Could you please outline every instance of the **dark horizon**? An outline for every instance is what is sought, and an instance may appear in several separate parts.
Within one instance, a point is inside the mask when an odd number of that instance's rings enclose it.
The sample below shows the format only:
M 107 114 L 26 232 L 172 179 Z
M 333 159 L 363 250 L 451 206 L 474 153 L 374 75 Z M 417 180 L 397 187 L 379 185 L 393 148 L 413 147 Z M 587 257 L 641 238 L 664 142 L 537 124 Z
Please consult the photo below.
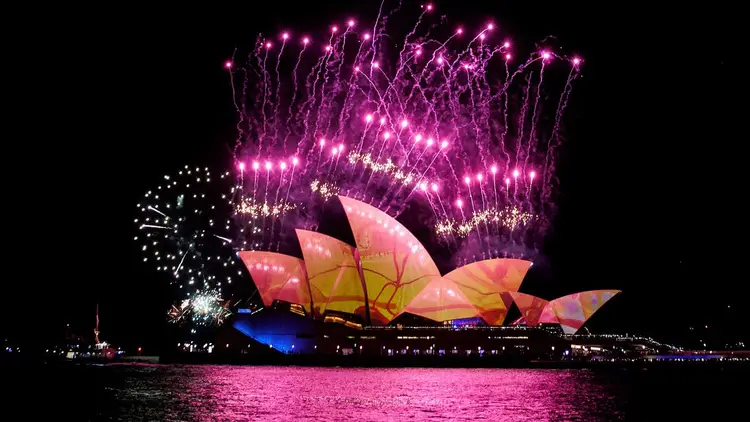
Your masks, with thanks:
M 601 19 L 605 10 L 581 6 L 540 6 L 519 2 L 491 6 L 481 3 L 470 11 L 436 1 L 437 12 L 453 22 L 491 18 L 527 48 L 551 33 L 567 48 L 584 57 L 583 78 L 576 82 L 560 173 L 559 214 L 545 245 L 545 254 L 526 279 L 520 290 L 549 299 L 582 290 L 613 288 L 623 290 L 586 325 L 594 331 L 639 333 L 696 348 L 698 339 L 738 339 L 746 306 L 742 298 L 750 289 L 736 275 L 739 252 L 734 239 L 743 223 L 732 183 L 740 178 L 732 150 L 736 135 L 732 87 L 738 77 L 737 55 L 728 43 L 730 27 L 711 23 L 717 11 L 701 10 L 704 32 L 693 40 L 690 20 L 677 22 L 631 9 L 610 20 Z M 103 339 L 125 346 L 159 347 L 166 327 L 166 312 L 174 298 L 165 279 L 139 261 L 138 251 L 133 243 L 135 204 L 159 177 L 187 164 L 223 168 L 229 163 L 236 130 L 228 75 L 222 66 L 237 45 L 252 43 L 257 32 L 274 34 L 288 28 L 319 29 L 352 16 L 370 20 L 379 3 L 354 6 L 342 1 L 324 5 L 300 4 L 285 13 L 234 10 L 184 11 L 186 18 L 151 13 L 134 17 L 131 25 L 96 23 L 97 28 L 66 43 L 51 41 L 49 64 L 55 70 L 50 89 L 42 95 L 56 102 L 52 121 L 71 132 L 68 136 L 51 135 L 44 153 L 53 162 L 58 150 L 73 158 L 50 164 L 45 187 L 26 198 L 46 203 L 33 212 L 53 241 L 23 240 L 22 249 L 33 251 L 24 262 L 30 275 L 10 283 L 11 313 L 4 323 L 8 338 L 23 344 L 43 345 L 68 323 L 80 334 L 92 333 L 96 303 L 100 304 Z M 49 201 L 61 209 L 50 226 Z M 708 148 L 716 144 L 723 156 L 715 157 Z M 102 34 L 104 48 L 95 44 L 96 33 Z

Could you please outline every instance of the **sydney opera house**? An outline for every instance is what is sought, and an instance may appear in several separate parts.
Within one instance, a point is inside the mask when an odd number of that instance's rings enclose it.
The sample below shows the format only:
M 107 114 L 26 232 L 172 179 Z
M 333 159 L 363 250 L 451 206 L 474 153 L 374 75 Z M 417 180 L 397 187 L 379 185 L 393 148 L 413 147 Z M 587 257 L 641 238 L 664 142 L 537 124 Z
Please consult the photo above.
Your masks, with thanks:
M 549 301 L 519 292 L 523 280 L 532 263 L 518 259 L 490 259 L 466 265 L 442 275 L 433 260 L 419 241 L 396 220 L 374 207 L 347 197 L 339 196 L 355 240 L 354 246 L 320 233 L 303 230 L 296 230 L 303 258 L 262 251 L 244 251 L 239 253 L 257 288 L 264 306 L 258 310 L 241 309 L 232 324 L 236 329 L 261 344 L 282 353 L 309 354 L 419 355 L 470 354 L 542 354 L 557 350 L 560 354 L 569 352 L 573 336 L 599 308 L 620 291 L 600 290 L 577 293 Z M 514 303 L 522 315 L 513 321 L 505 321 L 509 310 Z

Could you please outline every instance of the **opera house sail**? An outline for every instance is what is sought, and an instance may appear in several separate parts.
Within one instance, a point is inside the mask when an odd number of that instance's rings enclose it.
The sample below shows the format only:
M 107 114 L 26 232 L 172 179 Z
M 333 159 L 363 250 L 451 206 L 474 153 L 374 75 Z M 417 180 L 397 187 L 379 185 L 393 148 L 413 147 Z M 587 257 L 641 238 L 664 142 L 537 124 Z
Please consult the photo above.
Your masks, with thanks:
M 363 348 L 365 339 L 371 340 L 404 326 L 406 316 L 426 327 L 445 329 L 464 321 L 503 332 L 521 327 L 503 326 L 513 303 L 521 313 L 520 323 L 524 329 L 532 329 L 540 324 L 558 324 L 566 334 L 575 334 L 593 314 L 619 291 L 601 290 L 577 293 L 549 301 L 519 292 L 523 280 L 532 265 L 529 260 L 498 258 L 470 263 L 442 275 L 428 252 L 415 236 L 396 220 L 374 207 L 348 197 L 338 196 L 354 236 L 355 246 L 313 231 L 295 230 L 303 258 L 262 251 L 243 251 L 239 253 L 261 297 L 263 309 L 237 319 L 234 324 L 237 329 L 261 343 L 284 352 L 311 352 L 335 336 L 343 335 L 345 339 L 359 339 L 359 349 Z M 426 334 L 400 338 L 436 338 Z M 496 334 L 482 337 L 490 339 L 503 337 Z

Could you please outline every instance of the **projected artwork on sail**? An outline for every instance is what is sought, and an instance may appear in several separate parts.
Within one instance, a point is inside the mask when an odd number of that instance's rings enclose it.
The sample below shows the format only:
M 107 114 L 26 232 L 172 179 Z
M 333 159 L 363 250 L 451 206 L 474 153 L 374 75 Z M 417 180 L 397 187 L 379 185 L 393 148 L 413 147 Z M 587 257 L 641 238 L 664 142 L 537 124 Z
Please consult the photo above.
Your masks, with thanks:
M 404 311 L 436 321 L 445 321 L 468 318 L 473 318 L 479 315 L 477 310 L 454 282 L 444 278 L 437 278 L 432 281 L 405 307 Z
M 366 315 L 365 297 L 361 279 L 357 265 L 355 248 L 339 240 L 329 236 L 314 232 L 298 229 L 296 232 L 302 251 L 312 292 L 315 315 L 322 315 L 327 311 L 338 311 L 358 315 L 364 319 Z
M 441 277 L 439 271 L 428 253 L 414 235 L 404 228 L 398 221 L 372 206 L 350 198 L 339 196 L 353 233 L 361 261 L 362 271 L 365 281 L 370 308 L 370 316 L 373 324 L 386 324 L 402 311 L 432 279 Z
M 616 290 L 596 290 L 572 294 L 556 299 L 549 303 L 563 330 L 567 334 L 575 334 L 597 310 L 613 297 L 621 291 Z
M 310 312 L 310 296 L 306 280 L 304 260 L 297 258 L 277 253 L 259 251 L 242 251 L 238 254 L 245 265 L 253 280 L 265 306 L 271 306 L 274 300 L 279 300 L 302 305 L 306 311 Z
M 475 262 L 458 268 L 443 276 L 458 285 L 463 293 L 474 305 L 485 322 L 490 325 L 502 325 L 510 305 L 506 292 L 516 292 L 519 288 L 527 271 L 531 265 L 530 261 L 515 259 L 502 259 L 498 258 Z

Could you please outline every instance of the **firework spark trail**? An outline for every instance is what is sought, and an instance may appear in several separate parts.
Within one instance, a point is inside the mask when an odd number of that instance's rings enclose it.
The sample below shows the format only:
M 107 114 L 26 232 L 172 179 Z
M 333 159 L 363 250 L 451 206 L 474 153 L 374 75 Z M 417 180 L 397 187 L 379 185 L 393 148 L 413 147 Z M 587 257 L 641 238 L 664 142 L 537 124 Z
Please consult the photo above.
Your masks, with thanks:
M 447 91 L 448 104 L 454 116 L 458 116 L 462 115 L 459 111 L 460 107 L 459 100 L 461 91 L 454 92 L 452 88 L 454 81 L 458 88 L 460 88 L 459 80 L 455 76 L 457 72 L 455 66 L 461 59 L 466 50 L 462 51 L 464 52 L 459 53 L 454 61 L 448 66 L 447 73 L 443 69 L 444 78 L 448 81 L 443 88 Z M 468 167 L 468 157 L 464 144 L 459 142 L 456 148 L 457 150 L 456 156 L 462 160 L 462 167 Z M 452 119 L 455 139 L 460 139 L 461 135 L 457 120 L 459 119 Z M 457 175 L 454 174 L 455 182 L 459 184 Z M 467 47 L 470 48 L 471 44 Z
M 533 150 L 535 150 L 535 133 L 537 121 L 537 111 L 541 95 L 541 91 L 544 78 L 545 63 L 543 60 L 539 76 L 539 80 L 536 89 L 535 97 L 531 121 L 531 125 L 530 129 L 526 155 L 524 161 L 523 172 L 528 172 L 528 162 Z
M 351 21 L 341 38 L 341 44 L 340 57 L 337 57 L 338 65 L 332 84 L 333 84 L 333 88 L 327 96 L 328 100 L 327 104 L 324 109 L 329 111 L 327 118 L 326 117 L 327 125 L 324 133 L 328 134 L 329 133 L 336 114 L 332 108 L 332 103 L 340 94 L 345 87 L 341 82 L 336 82 L 341 80 L 342 69 L 345 61 L 346 43 L 347 34 L 351 34 L 350 30 L 353 23 Z M 334 136 L 332 140 L 338 140 L 338 137 Z M 334 55 L 336 50 L 334 46 Z M 340 117 L 343 113 L 339 113 Z
M 462 64 L 461 61 L 468 51 L 469 53 L 473 40 L 467 48 L 460 52 L 448 67 L 447 72 L 443 69 L 443 76 L 448 82 L 441 88 L 447 91 L 448 97 L 448 102 L 451 109 L 455 116 L 459 116 L 463 114 L 458 110 L 462 110 L 460 103 L 461 94 L 466 93 L 466 87 L 462 86 L 458 77 L 459 72 L 465 72 L 467 68 L 468 64 Z M 460 150 L 462 158 L 466 159 L 466 152 L 463 143 L 459 143 Z M 454 120 L 454 130 L 457 140 L 461 136 L 459 128 Z M 456 90 L 451 89 L 455 84 Z
M 393 119 L 385 102 L 384 97 L 371 78 L 364 74 L 364 72 L 359 72 L 368 82 L 370 86 L 375 92 L 378 96 L 378 105 L 377 112 L 378 114 L 382 112 L 387 118 L 388 124 L 392 127 L 392 123 Z M 381 120 L 381 126 L 386 122 Z
M 477 214 L 476 209 L 474 203 L 473 196 L 471 190 L 471 186 L 468 182 L 467 184 L 467 188 L 471 205 L 472 209 L 472 215 L 476 215 Z M 479 243 L 481 249 L 482 241 L 482 237 L 480 233 L 478 225 L 475 225 L 475 227 L 477 235 L 477 239 Z
M 501 147 L 501 150 L 505 158 L 503 177 L 506 177 L 510 167 L 510 156 L 506 148 L 505 139 L 508 132 L 508 95 L 507 90 L 501 90 L 501 101 L 503 101 L 503 118 L 502 123 L 503 127 L 503 131 L 500 136 L 499 143 Z M 505 63 L 505 74 L 506 84 L 510 76 L 508 65 L 509 55 L 507 55 Z
M 166 218 L 170 218 L 167 215 L 156 208 L 155 208 L 152 206 L 151 206 L 146 207 L 150 210 L 155 212 Z
M 440 221 L 440 217 L 437 212 L 434 206 L 429 194 L 425 193 L 425 197 L 427 200 L 431 210 L 436 220 L 436 221 Z
M 486 202 L 484 190 L 483 185 L 483 177 L 479 177 L 479 176 L 483 176 L 481 175 L 482 174 L 478 175 L 478 185 L 480 190 L 480 197 L 482 205 L 482 210 L 486 209 Z
M 312 103 L 312 107 L 316 108 L 314 120 L 315 121 L 314 132 L 316 134 L 320 133 L 321 114 L 326 112 L 324 108 L 326 103 L 325 89 L 330 79 L 330 67 L 335 61 L 334 48 L 331 43 L 333 39 L 333 34 L 326 49 L 326 59 L 321 71 L 322 73 L 323 80 L 320 86 L 320 103 L 317 102 L 317 97 L 318 95 L 314 89 L 313 94 L 316 98 Z M 323 132 L 322 136 L 327 136 L 327 134 Z M 315 106 L 316 102 L 319 106 Z
M 273 205 L 278 204 L 279 195 L 282 185 L 284 181 L 284 172 L 286 168 L 286 163 L 282 162 L 280 165 L 280 174 L 278 183 L 276 189 Z M 276 218 L 272 218 L 271 230 L 270 232 L 272 237 L 275 229 Z M 273 239 L 271 238 L 269 243 L 272 243 Z
M 405 155 L 403 160 L 402 162 L 402 166 L 406 167 L 408 164 L 409 157 L 411 153 L 413 150 L 421 140 L 421 135 L 417 134 L 419 135 L 415 135 L 414 140 L 414 142 L 412 142 L 410 147 Z
M 493 102 L 499 98 L 506 93 L 517 76 L 522 75 L 525 70 L 532 64 L 538 60 L 540 60 L 540 56 L 536 58 L 531 58 L 526 61 L 519 66 L 509 77 L 506 77 L 506 80 L 501 89 L 493 95 L 490 96 L 487 101 L 488 103 Z M 506 64 L 511 59 L 510 56 L 506 55 Z
M 471 113 L 471 122 L 473 126 L 475 135 L 475 139 L 477 140 L 476 144 L 475 144 L 479 151 L 479 156 L 483 165 L 486 169 L 486 162 L 485 160 L 486 152 L 482 141 L 483 137 L 479 128 L 476 118 L 476 113 Z M 468 81 L 470 101 L 472 109 L 477 109 L 475 100 L 474 79 L 473 75 Z
M 496 180 L 496 174 L 497 170 L 494 166 L 492 169 L 493 189 L 493 195 L 495 202 L 495 206 L 494 204 L 495 209 L 498 209 L 498 194 Z M 500 231 L 499 230 L 499 222 L 496 222 L 496 230 Z
M 480 191 L 480 195 L 482 204 L 482 209 L 483 211 L 487 209 L 486 203 L 486 199 L 484 190 L 483 181 L 483 177 L 480 173 L 480 175 L 478 175 L 478 183 Z M 487 239 L 489 239 L 490 238 L 490 234 L 488 225 L 487 221 L 484 221 L 485 231 L 486 231 Z
M 457 108 L 453 93 L 451 89 L 450 84 L 451 78 L 447 77 L 450 72 L 450 68 L 447 75 L 444 69 L 441 69 L 443 73 L 444 78 L 449 82 L 445 84 L 445 88 L 447 92 L 448 104 L 454 116 L 458 116 L 460 115 Z M 460 132 L 456 120 L 458 119 L 452 119 L 451 121 L 453 128 L 454 139 L 460 139 Z M 463 152 L 463 147 L 459 142 L 459 147 L 458 151 L 461 153 Z M 457 182 L 458 178 L 454 172 L 454 177 Z M 462 155 L 464 154 L 457 154 Z
M 394 97 L 398 103 L 400 108 L 400 112 L 402 116 L 405 114 L 404 105 L 401 99 L 395 91 L 393 82 L 383 70 L 379 65 L 377 69 L 381 74 L 388 84 L 387 88 L 383 94 L 378 96 L 383 100 L 383 105 L 385 105 L 385 100 L 390 96 Z M 391 127 L 392 130 L 396 131 L 395 127 Z M 392 125 L 392 119 L 388 124 Z M 394 92 L 394 94 L 390 94 L 390 92 Z
M 399 130 L 395 132 L 396 136 L 396 142 L 394 142 L 394 144 L 393 148 L 392 148 L 389 156 L 391 157 L 395 157 L 396 155 L 396 148 L 400 146 L 403 153 L 406 149 L 403 142 L 402 141 L 402 135 L 406 129 L 405 130 L 405 126 L 403 126 L 403 122 L 407 122 L 404 119 L 401 126 Z
M 466 217 L 463 211 L 463 205 L 460 199 L 459 199 L 457 203 L 457 205 L 459 209 L 461 217 L 461 221 L 464 222 L 466 221 Z
M 247 137 L 250 142 L 256 142 L 260 136 L 262 124 L 260 116 L 263 110 L 258 110 L 257 104 L 262 104 L 262 99 L 265 91 L 261 89 L 255 89 L 252 104 L 252 114 L 248 110 L 248 106 L 243 103 L 243 111 L 248 119 L 248 130 Z M 252 64 L 253 62 L 257 63 L 256 67 L 251 65 L 246 67 L 243 84 L 243 94 L 247 99 L 247 91 L 249 88 L 249 76 L 250 70 L 259 81 L 263 76 L 262 71 L 257 70 L 262 67 L 262 59 L 259 53 L 263 47 L 263 39 L 261 35 L 256 38 L 255 48 L 248 56 L 248 63 Z
M 426 94 L 424 90 L 421 86 L 421 80 L 414 79 L 413 87 L 419 92 L 427 107 L 430 111 L 430 115 L 432 116 L 434 126 L 437 127 L 439 126 L 438 116 L 434 106 L 428 99 Z M 410 102 L 410 98 L 407 98 L 406 103 L 408 104 Z M 410 74 L 411 77 L 414 78 L 414 74 Z
M 296 169 L 297 165 L 297 163 L 296 158 L 295 158 L 292 164 L 292 168 L 290 176 L 289 184 L 286 195 L 285 196 L 284 202 L 288 204 L 290 192 L 292 188 L 292 186 L 294 182 L 294 173 Z
M 491 105 L 488 99 L 492 94 L 492 88 L 487 78 L 488 73 L 487 69 L 490 64 L 490 60 L 498 53 L 503 51 L 504 47 L 489 49 L 489 47 L 484 47 L 487 52 L 487 57 L 483 60 L 480 72 L 480 78 L 478 78 L 479 104 L 479 111 L 485 136 L 485 147 L 489 154 L 493 154 L 497 147 L 495 144 L 496 137 L 493 135 L 495 131 L 492 124 L 493 118 L 493 111 Z M 483 157 L 483 164 L 486 171 L 487 168 L 487 158 Z M 492 162 L 497 160 L 493 157 Z
M 355 150 L 357 154 L 361 153 L 365 140 L 367 137 L 368 132 L 371 126 L 371 122 L 367 122 L 367 123 L 364 130 L 361 135 L 359 141 L 355 147 Z M 371 118 L 371 115 L 367 115 L 370 116 Z M 353 170 L 356 170 L 356 166 L 355 169 Z
M 339 117 L 338 128 L 334 136 L 334 139 L 340 139 L 345 126 L 345 122 L 349 121 L 351 117 L 351 113 L 353 105 L 351 101 L 357 89 L 353 89 L 353 83 L 359 72 L 353 69 L 346 85 L 347 94 L 342 107 L 342 112 Z M 364 46 L 364 42 L 360 42 L 357 52 L 354 58 L 354 63 L 357 64 L 360 62 L 360 57 Z M 359 147 L 363 141 L 363 140 L 366 135 L 368 126 L 365 130 L 358 146 Z
M 399 11 L 401 7 L 401 0 L 399 0 L 398 5 L 384 16 L 383 17 L 382 10 L 385 0 L 382 0 L 381 3 L 373 30 L 372 39 L 373 39 L 372 46 L 372 62 L 374 62 L 378 59 L 377 52 L 377 45 L 385 33 L 387 38 L 388 36 L 385 30 L 389 18 Z M 370 76 L 372 78 L 372 66 Z
M 298 92 L 298 70 L 304 53 L 308 43 L 307 41 L 303 41 L 303 46 L 299 53 L 294 67 L 292 73 L 292 82 L 293 90 L 291 99 L 289 103 L 285 125 L 287 129 L 283 144 L 283 149 L 285 155 L 287 152 L 287 142 L 292 130 L 290 130 L 290 125 L 293 114 L 293 108 L 297 98 Z
M 418 155 L 414 165 L 410 170 L 407 163 L 409 162 L 405 163 L 404 167 L 408 169 L 406 174 L 411 174 L 417 171 L 417 167 L 423 156 L 425 154 L 432 144 L 432 138 L 428 138 L 427 142 L 425 146 Z
M 258 169 L 258 163 L 254 161 L 253 166 L 254 173 L 253 190 L 253 198 L 256 198 L 258 177 L 257 171 Z
M 279 106 L 281 102 L 280 92 L 281 94 L 281 79 L 279 69 L 283 52 L 287 41 L 288 36 L 286 32 L 282 38 L 282 44 L 276 59 L 275 73 L 276 77 L 275 96 L 275 101 L 273 111 L 273 135 L 271 143 L 271 147 L 275 147 L 278 142 L 279 123 L 282 117 L 279 114 Z
M 267 119 L 266 110 L 268 106 L 268 97 L 270 89 L 269 84 L 270 75 L 267 70 L 266 66 L 268 55 L 270 48 L 270 44 L 266 44 L 266 48 L 262 64 L 263 80 L 263 93 L 262 114 L 262 133 L 258 140 L 258 152 L 259 154 L 263 147 L 263 142 L 267 134 Z
M 318 174 L 320 168 L 320 164 L 323 154 L 324 149 L 325 141 L 324 139 L 321 139 L 318 154 L 318 159 L 314 162 L 316 162 L 316 166 L 314 174 Z
M 543 198 L 549 198 L 550 194 L 549 189 L 551 182 L 552 173 L 550 169 L 552 166 L 551 159 L 559 141 L 559 132 L 563 114 L 568 102 L 572 86 L 572 82 L 576 75 L 577 67 L 572 67 L 567 78 L 565 86 L 559 100 L 555 116 L 555 121 L 553 130 L 547 143 L 547 152 L 545 158 L 545 164 L 542 177 L 543 181 L 542 192 Z
M 388 140 L 390 137 L 390 132 L 385 132 L 383 135 L 383 140 L 381 148 L 379 151 L 378 155 L 375 160 L 376 164 L 380 162 L 380 158 L 384 150 Z M 375 172 L 370 172 L 370 174 L 367 182 L 365 186 L 365 190 L 366 190 L 370 183 Z
M 225 68 L 228 70 L 230 78 L 230 86 L 232 93 L 232 102 L 237 114 L 237 123 L 235 127 L 237 131 L 237 137 L 232 151 L 236 154 L 242 144 L 243 134 L 244 112 L 240 107 L 237 101 L 237 91 L 235 86 L 234 73 L 232 69 L 237 51 L 236 47 L 232 54 L 231 60 L 225 62 Z M 243 98 L 246 87 L 246 83 L 243 90 Z M 244 101 L 242 101 L 243 107 L 244 109 Z
M 478 123 L 477 131 L 483 135 L 477 143 L 480 148 L 480 153 L 482 165 L 485 171 L 488 169 L 487 160 L 488 156 L 492 154 L 491 135 L 489 120 L 489 109 L 485 107 L 477 107 Z M 485 45 L 481 44 L 479 51 L 479 59 L 480 65 L 475 73 L 476 93 L 479 104 L 484 104 L 484 96 L 486 92 L 490 92 L 490 88 L 486 85 L 486 69 L 489 58 L 485 59 Z M 472 102 L 474 102 L 474 93 L 472 93 Z M 488 57 L 492 57 L 491 51 Z
M 531 95 L 531 81 L 533 77 L 533 70 L 527 78 L 523 96 L 523 106 L 519 115 L 518 124 L 518 128 L 516 146 L 516 155 L 514 163 L 516 170 L 522 157 L 524 132 L 524 127 L 529 107 L 529 103 Z M 514 190 L 514 198 L 515 196 L 515 188 Z
M 408 96 L 404 102 L 408 104 L 411 103 L 412 98 L 414 95 L 414 91 L 418 91 L 432 113 L 435 127 L 439 127 L 438 116 L 433 104 L 428 100 L 425 92 L 421 85 L 422 81 L 426 81 L 427 86 L 431 85 L 431 80 L 439 75 L 444 75 L 444 72 L 441 71 L 443 67 L 442 65 L 444 60 L 441 54 L 439 57 L 438 55 L 449 41 L 453 39 L 457 34 L 454 33 L 433 52 L 431 58 L 423 68 L 418 78 L 413 76 L 414 82 Z M 425 76 L 426 71 L 432 68 L 432 64 L 434 61 L 438 61 L 439 68 L 430 72 L 426 78 Z
M 263 203 L 264 210 L 268 205 L 268 200 L 270 181 L 270 176 L 272 167 L 271 163 L 267 161 L 265 164 L 266 174 L 266 179 L 264 188 Z M 261 230 L 261 246 L 265 245 L 265 239 L 268 217 L 265 212 L 262 219 Z M 268 234 L 272 236 L 272 232 Z M 269 245 L 271 241 L 269 238 Z
M 398 94 L 398 89 L 397 84 L 393 81 L 398 81 L 398 77 L 401 72 L 406 65 L 414 58 L 421 54 L 421 50 L 417 50 L 417 51 L 408 56 L 401 66 L 397 70 L 396 75 L 392 79 L 388 77 L 386 73 L 380 67 L 379 69 L 388 82 L 388 86 L 386 90 L 383 95 L 383 97 L 387 98 L 391 95 L 395 96 L 395 98 L 399 103 L 401 114 L 405 114 L 405 104 L 408 104 L 408 101 L 403 101 L 401 97 Z M 400 55 L 399 62 L 401 59 Z M 407 46 L 405 44 L 404 48 Z M 393 92 L 393 94 L 389 93 Z
M 328 54 L 324 54 L 313 67 L 306 80 L 307 94 L 307 99 L 300 107 L 301 114 L 305 114 L 302 120 L 305 128 L 303 138 L 299 141 L 296 155 L 300 155 L 309 138 L 309 121 L 313 106 L 309 104 L 315 101 L 314 93 L 316 92 L 318 83 L 320 78 L 320 72 L 327 60 Z M 310 162 L 310 158 L 314 148 L 309 148 L 306 158 L 306 162 Z M 313 136 L 317 136 L 317 133 L 313 131 Z M 316 79 L 312 82 L 313 75 Z M 312 145 L 315 145 L 314 140 Z
M 433 185 L 432 189 L 435 193 L 441 208 L 444 218 L 449 218 L 448 214 L 439 193 L 439 188 L 437 185 Z
M 435 154 L 429 164 L 416 180 L 414 187 L 403 201 L 401 206 L 396 214 L 400 214 L 403 210 L 407 201 L 416 190 L 416 188 L 422 181 L 426 175 L 429 171 L 436 160 L 441 154 L 445 147 L 445 142 Z M 403 183 L 399 188 L 399 190 L 395 193 L 394 197 L 397 197 L 403 187 Z M 389 205 L 385 212 L 389 210 L 391 206 Z M 456 171 L 453 171 L 454 176 Z M 449 166 L 452 168 L 449 162 Z
M 341 156 L 341 154 L 343 150 L 343 145 L 340 145 L 333 154 L 332 161 L 333 167 L 329 166 L 329 170 L 327 176 L 331 176 L 331 173 L 335 173 L 338 162 Z
M 168 230 L 172 230 L 174 228 L 170 227 L 156 225 L 144 224 L 139 227 L 144 228 L 152 228 Z
M 509 97 L 507 91 L 515 78 L 519 74 L 530 65 L 541 58 L 533 58 L 528 60 L 522 64 L 509 76 L 508 60 L 512 59 L 510 55 L 506 55 L 505 65 L 506 75 L 506 80 L 501 90 L 495 95 L 490 97 L 488 102 L 492 102 L 499 97 L 501 101 L 504 99 L 503 113 L 504 129 L 500 141 L 506 156 L 506 164 L 504 170 L 504 177 L 507 177 L 511 164 L 510 155 L 507 151 L 505 142 L 509 127 L 508 114 L 508 101 Z M 521 123 L 519 126 L 519 132 L 522 133 L 523 129 L 523 121 L 528 105 L 529 86 L 527 82 L 525 94 L 526 95 L 523 101 L 524 106 L 521 112 Z M 518 154 L 521 149 L 521 135 L 516 142 L 516 154 L 515 165 L 517 165 L 519 158 Z M 527 81 L 531 81 L 531 73 Z
M 422 93 L 423 97 L 429 105 L 429 102 L 421 89 L 420 82 L 429 78 L 425 79 L 425 73 L 427 73 L 428 69 L 432 69 L 432 62 L 437 61 L 439 65 L 443 64 L 444 60 L 442 56 L 442 52 L 445 47 L 457 34 L 454 34 L 441 44 L 433 53 L 430 59 L 421 71 L 419 78 L 414 78 L 415 82 L 412 87 L 409 94 L 406 99 L 405 103 L 410 103 L 415 90 L 419 89 Z M 433 70 L 429 73 L 432 75 L 438 73 L 438 70 Z M 437 126 L 437 117 L 435 117 L 435 123 Z M 439 67 L 442 69 L 442 66 Z
M 525 203 L 526 207 L 532 214 L 534 211 L 535 205 L 532 199 L 532 192 L 534 180 L 536 176 L 536 172 L 532 170 L 528 175 L 529 179 L 526 186 L 526 192 Z
M 378 13 L 373 26 L 372 32 L 372 36 L 373 41 L 371 44 L 372 59 L 371 60 L 370 67 L 372 70 L 372 65 L 375 61 L 377 57 L 377 45 L 379 40 L 378 37 L 378 26 L 380 22 L 385 1 L 386 0 L 382 0 L 379 8 Z
M 231 243 L 232 241 L 231 239 L 214 234 L 213 236 L 219 239 L 225 241 L 223 242 Z
M 409 39 L 411 37 L 415 34 L 418 27 L 422 21 L 423 17 L 428 13 L 428 9 L 426 8 L 420 15 L 411 31 L 405 36 L 402 49 L 399 53 L 399 58 L 397 64 L 398 69 L 395 74 L 394 79 L 398 79 L 400 72 L 405 67 L 405 62 L 403 59 L 403 55 L 407 48 L 407 46 L 411 46 Z

